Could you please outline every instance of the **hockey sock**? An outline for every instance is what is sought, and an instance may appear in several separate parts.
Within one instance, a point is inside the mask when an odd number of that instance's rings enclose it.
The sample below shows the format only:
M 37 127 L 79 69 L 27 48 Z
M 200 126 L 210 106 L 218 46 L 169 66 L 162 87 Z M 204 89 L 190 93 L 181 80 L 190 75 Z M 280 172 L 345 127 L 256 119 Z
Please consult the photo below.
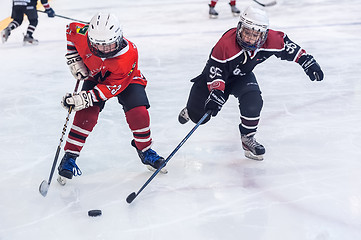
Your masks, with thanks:
M 100 109 L 98 106 L 93 106 L 80 111 L 76 112 L 74 119 L 73 124 L 68 135 L 65 147 L 64 146 L 64 151 L 73 153 L 79 155 L 81 150 L 85 143 L 86 139 L 93 129 L 97 122 Z
M 151 146 L 152 142 L 150 127 L 150 119 L 148 111 L 145 106 L 140 106 L 134 108 L 130 110 L 125 113 L 127 122 L 133 134 L 134 139 L 137 149 L 144 151 L 148 150 Z
M 236 0 L 231 0 L 230 2 L 230 6 L 235 6 L 236 4 Z
M 14 30 L 16 28 L 20 25 L 17 21 L 13 20 L 8 26 L 10 30 Z
M 212 0 L 210 4 L 210 7 L 215 7 L 217 3 L 218 0 Z
M 36 27 L 31 25 L 29 25 L 27 29 L 27 33 L 26 34 L 31 37 L 32 37 L 33 32 L 34 32 Z

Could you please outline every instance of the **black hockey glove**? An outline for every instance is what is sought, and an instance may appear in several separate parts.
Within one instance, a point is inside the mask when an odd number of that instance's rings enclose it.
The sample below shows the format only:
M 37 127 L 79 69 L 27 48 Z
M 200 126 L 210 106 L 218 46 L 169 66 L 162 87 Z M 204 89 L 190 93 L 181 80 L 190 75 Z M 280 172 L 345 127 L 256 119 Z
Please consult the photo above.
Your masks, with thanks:
M 305 72 L 313 82 L 315 80 L 319 81 L 322 81 L 324 77 L 323 71 L 321 70 L 320 66 L 313 57 L 312 55 L 305 55 L 301 56 L 298 62 L 301 65 Z
M 221 109 L 224 103 L 225 103 L 225 99 L 224 92 L 220 90 L 216 89 L 214 89 L 210 92 L 209 96 L 205 102 L 205 109 L 206 111 L 211 110 L 211 114 L 213 117 L 217 115 L 217 114 Z
M 47 13 L 48 17 L 52 17 L 51 18 L 55 17 L 55 11 L 51 8 L 47 8 L 49 9 L 45 9 L 45 13 Z

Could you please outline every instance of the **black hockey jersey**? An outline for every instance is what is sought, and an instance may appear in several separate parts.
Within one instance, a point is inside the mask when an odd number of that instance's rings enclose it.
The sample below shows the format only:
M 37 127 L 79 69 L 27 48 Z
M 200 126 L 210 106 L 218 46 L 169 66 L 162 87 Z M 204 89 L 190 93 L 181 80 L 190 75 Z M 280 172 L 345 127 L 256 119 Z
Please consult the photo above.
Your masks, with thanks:
M 216 89 L 224 91 L 226 85 L 233 77 L 238 75 L 241 76 L 253 71 L 256 65 L 260 64 L 273 55 L 283 60 L 298 62 L 300 56 L 306 53 L 301 47 L 289 39 L 284 33 L 279 31 L 269 30 L 268 36 L 266 42 L 258 49 L 254 51 L 246 51 L 237 43 L 236 36 L 236 28 L 232 28 L 223 34 L 223 35 L 213 48 L 206 65 L 201 75 L 191 81 L 195 82 L 201 79 L 206 81 L 209 90 Z

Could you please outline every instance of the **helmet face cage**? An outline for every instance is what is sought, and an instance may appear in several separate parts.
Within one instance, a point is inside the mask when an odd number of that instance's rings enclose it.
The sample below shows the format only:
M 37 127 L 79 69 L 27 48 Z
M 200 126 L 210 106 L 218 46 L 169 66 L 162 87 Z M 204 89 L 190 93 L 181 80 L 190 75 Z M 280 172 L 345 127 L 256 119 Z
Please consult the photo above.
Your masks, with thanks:
M 250 24 L 246 24 L 241 21 L 238 24 L 237 28 L 236 37 L 238 43 L 244 50 L 249 51 L 253 51 L 261 47 L 265 42 L 267 38 L 268 33 L 268 29 L 263 29 L 259 27 L 253 26 Z
M 123 38 L 119 36 L 114 42 L 108 43 L 100 43 L 92 42 L 88 36 L 88 39 L 87 40 L 90 51 L 95 55 L 101 58 L 108 58 L 113 56 L 119 52 L 123 47 L 122 43 L 123 39 Z

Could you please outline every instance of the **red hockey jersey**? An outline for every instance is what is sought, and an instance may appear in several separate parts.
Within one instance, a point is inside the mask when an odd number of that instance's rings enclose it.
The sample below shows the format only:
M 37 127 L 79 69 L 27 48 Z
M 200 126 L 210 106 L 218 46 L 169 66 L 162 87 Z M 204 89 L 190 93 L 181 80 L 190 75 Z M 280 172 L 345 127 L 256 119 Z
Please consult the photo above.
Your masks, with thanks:
M 89 69 L 90 76 L 88 80 L 94 81 L 98 82 L 94 89 L 89 91 L 92 95 L 93 101 L 104 101 L 119 94 L 121 92 L 131 83 L 137 83 L 146 86 L 147 82 L 144 76 L 143 76 L 138 68 L 138 53 L 137 48 L 134 43 L 124 38 L 128 45 L 125 47 L 113 57 L 103 59 L 92 54 L 87 43 L 87 32 L 89 25 L 78 23 L 72 23 L 67 26 L 66 34 L 67 38 L 67 49 L 68 53 L 78 52 L 87 68 Z

